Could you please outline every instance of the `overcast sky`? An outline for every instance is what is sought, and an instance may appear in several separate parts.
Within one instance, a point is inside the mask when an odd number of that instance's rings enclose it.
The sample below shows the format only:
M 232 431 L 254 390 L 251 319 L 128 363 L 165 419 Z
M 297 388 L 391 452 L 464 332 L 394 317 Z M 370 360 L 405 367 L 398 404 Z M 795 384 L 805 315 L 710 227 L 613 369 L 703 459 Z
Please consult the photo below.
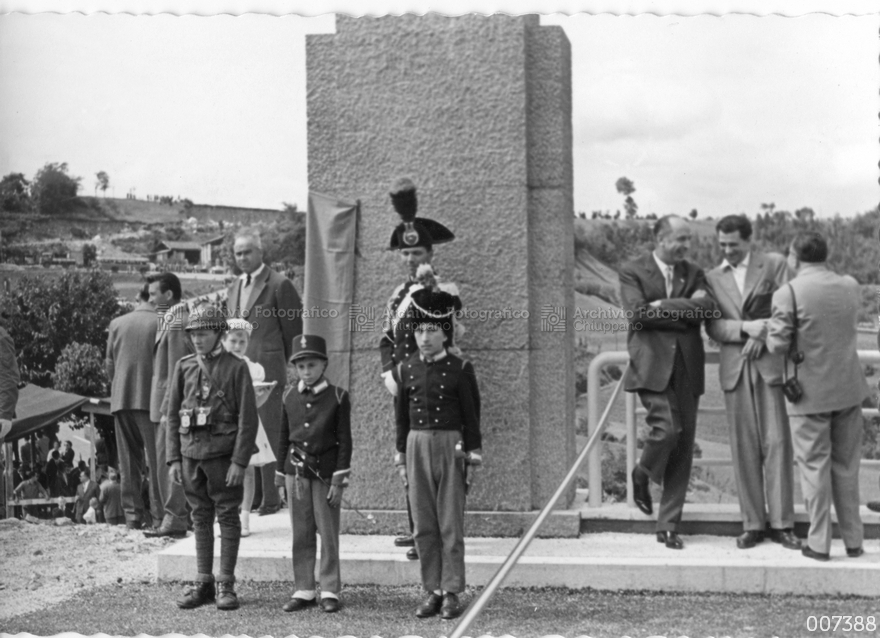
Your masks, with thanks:
M 808 205 L 822 215 L 849 215 L 875 207 L 880 199 L 878 183 L 878 16 L 840 17 L 819 14 L 798 18 L 735 16 L 724 17 L 584 16 L 543 18 L 542 23 L 562 25 L 572 43 L 575 210 L 615 210 L 623 206 L 614 181 L 625 175 L 636 184 L 634 197 L 643 213 L 687 212 L 696 207 L 702 216 L 758 211 L 763 201 L 791 210 Z M 283 202 L 306 203 L 305 33 L 333 32 L 333 18 L 247 16 L 13 15 L 0 16 L 0 173 L 21 172 L 30 177 L 47 161 L 67 161 L 72 174 L 83 177 L 84 193 L 92 194 L 97 170 L 107 171 L 115 196 L 178 195 L 202 203 L 279 208 Z

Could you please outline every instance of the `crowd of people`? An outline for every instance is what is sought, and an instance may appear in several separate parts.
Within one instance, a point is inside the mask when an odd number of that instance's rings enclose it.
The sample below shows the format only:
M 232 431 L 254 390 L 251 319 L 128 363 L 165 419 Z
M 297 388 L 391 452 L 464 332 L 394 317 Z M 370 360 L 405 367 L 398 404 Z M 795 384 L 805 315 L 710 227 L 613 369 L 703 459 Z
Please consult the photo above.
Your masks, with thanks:
M 16 492 L 28 497 L 76 492 L 75 520 L 125 525 L 152 537 L 195 535 L 197 573 L 176 604 L 186 610 L 213 602 L 221 610 L 236 609 L 235 570 L 241 537 L 250 535 L 250 514 L 271 515 L 286 505 L 291 522 L 294 591 L 283 611 L 294 612 L 319 604 L 326 613 L 340 609 L 339 527 L 353 450 L 350 396 L 326 377 L 328 358 L 325 339 L 302 331 L 302 302 L 292 282 L 263 263 L 260 236 L 243 232 L 235 237 L 234 256 L 242 274 L 232 281 L 221 304 L 191 307 L 183 301 L 180 280 L 171 272 L 151 274 L 135 309 L 110 322 L 106 354 L 120 470 L 92 479 L 87 467 L 72 468 L 71 450 L 47 441 L 21 452 L 23 460 L 47 458 L 41 480 L 23 463 Z M 655 540 L 676 551 L 685 546 L 678 532 L 690 479 L 699 399 L 704 390 L 703 326 L 721 349 L 720 379 L 724 395 L 743 524 L 736 546 L 746 550 L 767 539 L 814 559 L 830 560 L 832 501 L 849 558 L 863 554 L 858 484 L 861 405 L 869 393 L 856 351 L 856 319 L 861 297 L 854 278 L 836 275 L 826 268 L 827 244 L 817 232 L 798 233 L 783 256 L 761 252 L 751 244 L 751 224 L 745 216 L 723 217 L 715 230 L 725 261 L 707 274 L 686 259 L 691 237 L 689 222 L 671 214 L 655 222 L 655 250 L 621 267 L 621 301 L 630 321 L 625 389 L 637 393 L 647 412 L 648 435 L 632 475 L 635 503 L 646 515 L 654 515 L 649 481 L 662 485 Z M 482 461 L 481 402 L 475 370 L 456 346 L 462 302 L 455 284 L 439 282 L 433 267 L 434 246 L 454 240 L 454 233 L 438 222 L 417 216 L 416 186 L 404 178 L 391 187 L 391 203 L 401 217 L 388 246 L 400 255 L 406 277 L 390 296 L 377 361 L 396 426 L 395 462 L 405 491 L 410 533 L 395 539 L 419 565 L 426 596 L 414 612 L 419 617 L 455 618 L 463 611 L 458 596 L 464 589 L 464 512 L 467 489 Z M 805 542 L 794 534 L 792 459 L 798 463 L 810 526 Z M 219 571 L 214 574 L 214 520 L 221 534 Z M 7 432 L 11 411 L 0 404 L 0 436 Z M 288 364 L 295 370 L 299 383 L 286 388 Z M 319 576 L 315 579 L 317 536 L 322 540 Z
M 847 557 L 856 558 L 864 554 L 858 483 L 863 404 L 870 394 L 857 351 L 857 318 L 861 302 L 860 288 L 854 278 L 827 269 L 828 242 L 818 232 L 800 231 L 786 248 L 786 256 L 763 253 L 751 244 L 751 223 L 743 214 L 721 218 L 715 230 L 724 261 L 707 274 L 685 258 L 692 238 L 688 222 L 677 216 L 662 217 L 654 226 L 655 250 L 623 266 L 620 273 L 622 304 L 632 320 L 628 334 L 629 363 L 625 380 L 625 390 L 636 392 L 647 411 L 648 436 L 632 476 L 634 501 L 646 515 L 654 513 L 649 481 L 663 485 L 657 518 L 657 541 L 679 551 L 685 546 L 678 532 L 691 471 L 698 404 L 704 389 L 704 348 L 700 330 L 704 323 L 711 338 L 720 344 L 720 381 L 724 392 L 733 463 L 744 529 L 736 541 L 737 547 L 747 550 L 768 539 L 814 560 L 829 561 L 832 534 L 831 507 L 833 502 Z M 802 492 L 811 525 L 804 542 L 794 534 L 793 458 L 800 469 Z

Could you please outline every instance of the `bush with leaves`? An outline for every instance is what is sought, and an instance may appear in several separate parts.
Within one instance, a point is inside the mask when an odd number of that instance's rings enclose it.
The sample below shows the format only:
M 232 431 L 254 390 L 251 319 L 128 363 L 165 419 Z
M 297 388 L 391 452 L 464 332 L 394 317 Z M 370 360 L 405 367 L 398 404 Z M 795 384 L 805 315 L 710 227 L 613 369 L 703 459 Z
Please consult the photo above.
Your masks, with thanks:
M 74 342 L 67 345 L 62 351 L 52 376 L 55 389 L 88 397 L 103 397 L 109 395 L 109 382 L 104 365 L 103 350 L 96 346 Z
M 110 321 L 121 313 L 112 281 L 107 273 L 99 270 L 67 272 L 57 279 L 30 276 L 20 279 L 17 286 L 0 297 L 0 305 L 8 315 L 6 326 L 15 345 L 23 380 L 45 387 L 52 386 L 52 374 L 64 348 L 75 342 L 104 348 L 106 344 L 106 331 Z

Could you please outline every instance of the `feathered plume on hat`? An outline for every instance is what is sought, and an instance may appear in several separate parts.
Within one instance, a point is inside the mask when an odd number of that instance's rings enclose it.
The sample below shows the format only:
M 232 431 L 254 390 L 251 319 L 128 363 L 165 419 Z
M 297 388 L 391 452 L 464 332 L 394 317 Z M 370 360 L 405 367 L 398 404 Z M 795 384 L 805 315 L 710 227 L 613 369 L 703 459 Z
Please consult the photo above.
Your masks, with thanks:
M 390 193 L 393 207 L 400 216 L 402 221 L 395 229 L 391 237 L 389 249 L 394 250 L 405 248 L 423 247 L 429 249 L 435 244 L 440 244 L 452 241 L 456 236 L 442 224 L 430 219 L 416 217 L 418 203 L 415 184 L 408 178 L 400 178 L 392 186 Z

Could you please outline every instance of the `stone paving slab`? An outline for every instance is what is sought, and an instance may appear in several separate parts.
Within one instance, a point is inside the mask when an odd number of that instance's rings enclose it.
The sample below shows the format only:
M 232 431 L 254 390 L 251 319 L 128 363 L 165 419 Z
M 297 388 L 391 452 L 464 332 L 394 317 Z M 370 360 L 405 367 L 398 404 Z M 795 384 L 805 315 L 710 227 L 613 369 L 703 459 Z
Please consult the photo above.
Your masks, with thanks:
M 683 536 L 685 550 L 671 550 L 656 542 L 653 535 L 616 533 L 585 534 L 575 539 L 535 539 L 508 577 L 504 586 L 524 587 L 547 586 L 609 590 L 646 590 L 692 592 L 717 592 L 880 596 L 880 548 L 877 541 L 866 541 L 864 557 L 848 559 L 841 541 L 833 541 L 830 563 L 821 563 L 767 541 L 750 550 L 737 550 L 733 538 L 707 535 Z M 405 559 L 405 548 L 394 547 L 392 535 L 343 535 L 341 539 L 342 577 L 346 584 L 410 585 L 419 581 L 418 562 Z M 292 581 L 290 524 L 286 511 L 274 515 L 251 518 L 252 535 L 242 539 L 236 576 L 242 579 L 287 582 Z M 489 581 L 517 541 L 511 538 L 467 538 L 466 543 L 467 582 L 478 586 Z M 158 554 L 158 580 L 187 580 L 195 573 L 195 543 L 192 535 Z M 219 553 L 219 537 L 214 550 Z

